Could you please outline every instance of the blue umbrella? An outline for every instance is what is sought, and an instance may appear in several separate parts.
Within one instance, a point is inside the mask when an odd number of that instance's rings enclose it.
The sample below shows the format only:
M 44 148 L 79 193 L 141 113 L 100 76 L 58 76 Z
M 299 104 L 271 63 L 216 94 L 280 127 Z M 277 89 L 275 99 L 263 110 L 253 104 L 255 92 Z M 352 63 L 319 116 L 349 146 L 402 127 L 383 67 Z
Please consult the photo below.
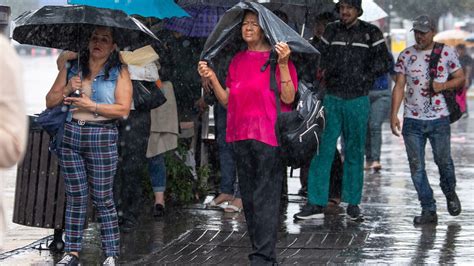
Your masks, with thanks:
M 96 7 L 114 9 L 121 10 L 130 15 L 139 15 L 143 17 L 155 17 L 161 19 L 165 18 L 178 17 L 189 17 L 189 14 L 179 6 L 172 0 L 68 0 L 68 4 L 87 5 Z

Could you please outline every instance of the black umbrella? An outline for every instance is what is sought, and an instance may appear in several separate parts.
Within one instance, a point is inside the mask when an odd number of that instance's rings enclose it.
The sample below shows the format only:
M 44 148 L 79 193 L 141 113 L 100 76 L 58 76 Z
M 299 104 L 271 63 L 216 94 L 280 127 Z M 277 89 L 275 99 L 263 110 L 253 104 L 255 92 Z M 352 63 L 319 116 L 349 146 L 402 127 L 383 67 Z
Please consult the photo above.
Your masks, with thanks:
M 299 79 L 311 83 L 314 81 L 317 66 L 320 53 L 307 41 L 303 38 L 283 21 L 282 21 L 271 11 L 260 4 L 252 2 L 240 2 L 226 12 L 214 29 L 208 38 L 201 54 L 201 59 L 206 61 L 211 62 L 211 67 L 218 60 L 226 58 L 225 54 L 229 54 L 229 44 L 239 49 L 243 43 L 241 36 L 241 22 L 243 18 L 245 10 L 250 10 L 258 14 L 259 23 L 262 28 L 269 43 L 273 46 L 279 41 L 286 42 L 289 46 L 292 52 L 292 59 L 298 70 Z M 309 67 L 314 68 L 314 70 L 304 71 Z
M 13 38 L 20 43 L 74 51 L 78 51 L 82 48 L 86 47 L 89 37 L 96 26 L 104 26 L 116 29 L 114 34 L 118 45 L 120 49 L 136 49 L 159 39 L 147 28 L 137 20 L 118 10 L 99 8 L 88 6 L 45 6 L 37 10 L 26 12 L 18 17 L 15 21 L 16 26 L 13 32 Z
M 310 18 L 324 12 L 332 12 L 334 9 L 334 2 L 331 0 L 256 0 L 260 3 L 269 9 L 273 11 L 279 10 L 283 12 L 287 15 L 290 22 L 294 22 L 300 24 L 304 24 L 308 22 Z
M 319 14 L 326 12 L 333 12 L 335 9 L 333 0 L 257 0 L 257 2 L 262 4 L 267 8 L 273 11 L 279 11 L 283 12 L 287 15 L 289 23 L 294 23 L 300 27 L 301 31 L 301 34 L 304 38 L 306 29 L 312 21 L 311 18 L 315 17 Z

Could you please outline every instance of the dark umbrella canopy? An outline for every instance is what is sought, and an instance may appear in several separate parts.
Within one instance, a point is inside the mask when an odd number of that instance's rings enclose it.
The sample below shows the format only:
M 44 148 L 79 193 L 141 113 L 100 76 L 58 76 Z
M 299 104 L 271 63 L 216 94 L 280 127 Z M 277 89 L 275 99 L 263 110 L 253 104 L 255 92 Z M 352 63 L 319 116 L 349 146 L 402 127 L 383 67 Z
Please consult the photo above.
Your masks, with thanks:
M 184 8 L 190 15 L 190 17 L 180 18 L 174 18 L 166 19 L 164 25 L 166 29 L 182 33 L 186 36 L 193 37 L 207 37 L 212 31 L 222 15 L 226 12 L 226 8 L 217 6 L 197 5 L 189 6 Z
M 262 28 L 269 43 L 273 46 L 278 42 L 286 42 L 289 46 L 292 52 L 292 59 L 295 63 L 301 74 L 302 68 L 310 65 L 316 67 L 318 63 L 319 53 L 313 46 L 290 27 L 269 10 L 260 4 L 252 2 L 240 2 L 226 12 L 214 29 L 214 30 L 208 38 L 201 54 L 201 59 L 212 63 L 222 57 L 223 53 L 229 53 L 228 49 L 223 49 L 233 44 L 236 47 L 241 47 L 235 43 L 243 43 L 241 36 L 241 23 L 245 10 L 250 10 L 258 14 L 259 23 Z M 307 76 L 305 81 L 312 82 L 314 78 Z M 304 59 L 305 63 L 301 62 L 297 64 L 295 61 L 303 61 Z M 316 73 L 311 71 L 308 72 Z
M 331 0 L 259 0 L 257 1 L 269 9 L 273 11 L 278 10 L 284 12 L 288 16 L 289 22 L 292 22 L 300 24 L 304 24 L 309 22 L 310 18 L 324 12 L 332 12 L 334 9 L 334 2 Z
M 13 32 L 13 38 L 20 43 L 74 51 L 79 51 L 81 48 L 86 47 L 90 34 L 96 26 L 104 26 L 113 28 L 116 41 L 120 49 L 136 49 L 159 39 L 147 28 L 137 20 L 127 15 L 123 11 L 84 6 L 45 6 L 35 11 L 27 12 L 18 17 L 15 21 L 16 26 Z
M 174 18 L 166 19 L 164 25 L 166 29 L 179 32 L 189 37 L 208 37 L 226 10 L 240 2 L 240 0 L 176 0 L 177 4 L 185 9 L 190 15 L 190 17 L 182 18 Z

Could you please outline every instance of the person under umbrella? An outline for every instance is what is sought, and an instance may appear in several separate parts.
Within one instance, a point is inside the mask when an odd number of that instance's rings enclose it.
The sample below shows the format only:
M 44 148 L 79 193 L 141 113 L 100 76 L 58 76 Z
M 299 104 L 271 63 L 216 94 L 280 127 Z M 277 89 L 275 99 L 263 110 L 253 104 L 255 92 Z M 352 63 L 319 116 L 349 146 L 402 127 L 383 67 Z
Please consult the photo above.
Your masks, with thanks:
M 252 243 L 252 252 L 249 256 L 251 265 L 259 265 L 276 263 L 275 247 L 277 238 L 278 220 L 275 216 L 279 211 L 280 193 L 282 186 L 283 175 L 275 131 L 276 113 L 275 97 L 270 87 L 270 69 L 261 72 L 261 67 L 266 63 L 270 55 L 270 51 L 274 48 L 278 56 L 277 78 L 281 93 L 282 111 L 287 111 L 291 109 L 290 104 L 294 101 L 297 84 L 297 76 L 295 67 L 289 59 L 291 51 L 287 43 L 278 42 L 273 48 L 265 37 L 264 32 L 259 22 L 258 15 L 250 10 L 246 10 L 241 25 L 241 35 L 247 45 L 247 49 L 236 54 L 230 64 L 225 87 L 221 85 L 215 73 L 208 65 L 206 61 L 199 61 L 198 72 L 204 79 L 208 79 L 217 98 L 222 105 L 227 106 L 227 133 L 226 140 L 233 143 L 236 160 L 237 171 L 240 179 L 240 188 L 249 235 Z
M 298 81 L 311 85 L 315 76 L 299 75 L 298 64 L 292 61 L 299 57 L 317 62 L 319 52 L 268 9 L 257 3 L 251 2 L 240 2 L 225 13 L 205 43 L 198 69 L 202 77 L 211 81 L 213 90 L 220 103 L 227 106 L 227 118 L 226 141 L 233 145 L 235 154 L 236 166 L 245 216 L 253 251 L 249 256 L 250 264 L 255 265 L 275 264 L 277 260 L 275 250 L 279 221 L 278 217 L 283 175 L 283 165 L 275 130 L 277 118 L 277 100 L 281 101 L 282 113 L 291 110 L 291 104 L 294 100 Z M 229 44 L 240 50 L 238 42 L 248 48 L 236 53 L 230 64 L 225 86 L 220 85 L 213 69 L 218 69 L 220 60 L 225 59 L 225 54 L 232 53 L 227 49 Z M 276 100 L 275 94 L 270 85 L 270 71 L 272 64 L 275 68 L 275 77 L 280 96 Z M 270 62 L 270 53 L 273 60 L 277 65 Z M 300 55 L 290 59 L 290 55 Z
M 127 69 L 120 63 L 115 34 L 116 30 L 106 27 L 96 27 L 89 39 L 86 52 L 82 53 L 79 64 L 82 72 L 79 72 L 78 64 L 74 63 L 61 69 L 52 87 L 45 98 L 48 109 L 61 104 L 71 105 L 72 109 L 64 128 L 63 142 L 59 144 L 58 157 L 64 177 L 67 198 L 65 224 L 65 254 L 58 264 L 63 265 L 78 265 L 85 222 L 89 190 L 98 214 L 101 231 L 102 247 L 107 258 L 103 264 L 114 264 L 119 252 L 119 232 L 117 216 L 113 198 L 113 181 L 116 169 L 118 157 L 117 146 L 117 133 L 116 120 L 128 116 L 132 95 L 132 86 Z M 79 94 L 74 94 L 80 87 Z
M 21 43 L 55 48 L 77 52 L 80 59 L 68 64 L 72 68 L 60 70 L 57 78 L 47 97 L 47 107 L 59 106 L 62 102 L 74 105 L 64 127 L 64 143 L 57 143 L 61 169 L 64 173 L 67 194 L 66 215 L 66 254 L 60 264 L 77 265 L 80 250 L 89 190 L 99 213 L 103 246 L 107 258 L 104 264 L 113 264 L 119 252 L 119 240 L 116 209 L 113 203 L 112 186 L 117 163 L 117 131 L 115 120 L 128 115 L 131 102 L 131 82 L 127 71 L 121 67 L 117 50 L 135 49 L 158 40 L 152 32 L 137 20 L 127 15 L 122 11 L 84 6 L 45 6 L 37 10 L 26 12 L 15 20 L 16 27 L 13 32 L 13 39 Z M 83 91 L 76 98 L 66 97 L 74 89 L 83 86 Z

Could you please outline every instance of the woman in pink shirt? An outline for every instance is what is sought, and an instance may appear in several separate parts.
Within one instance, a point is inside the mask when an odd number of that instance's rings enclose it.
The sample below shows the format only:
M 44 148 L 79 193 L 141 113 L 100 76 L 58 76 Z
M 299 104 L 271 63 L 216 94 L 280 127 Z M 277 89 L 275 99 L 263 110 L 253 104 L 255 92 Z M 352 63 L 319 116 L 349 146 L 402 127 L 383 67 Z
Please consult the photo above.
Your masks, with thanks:
M 249 257 L 251 265 L 260 265 L 276 263 L 275 247 L 277 239 L 280 196 L 282 187 L 283 175 L 284 168 L 281 162 L 275 130 L 275 125 L 277 116 L 275 95 L 270 86 L 270 68 L 261 69 L 268 61 L 272 47 L 266 39 L 263 31 L 259 24 L 258 15 L 250 11 L 245 11 L 241 29 L 242 39 L 247 43 L 247 49 L 236 54 L 230 64 L 225 89 L 220 83 L 214 71 L 209 67 L 205 61 L 200 61 L 198 65 L 199 75 L 209 81 L 219 102 L 227 108 L 227 120 L 226 141 L 233 143 L 243 206 L 253 250 Z M 291 52 L 289 47 L 286 43 L 280 42 L 273 47 L 278 55 L 278 65 L 276 73 L 282 106 L 282 111 L 289 111 L 294 100 L 298 81 L 295 67 L 289 58 Z

